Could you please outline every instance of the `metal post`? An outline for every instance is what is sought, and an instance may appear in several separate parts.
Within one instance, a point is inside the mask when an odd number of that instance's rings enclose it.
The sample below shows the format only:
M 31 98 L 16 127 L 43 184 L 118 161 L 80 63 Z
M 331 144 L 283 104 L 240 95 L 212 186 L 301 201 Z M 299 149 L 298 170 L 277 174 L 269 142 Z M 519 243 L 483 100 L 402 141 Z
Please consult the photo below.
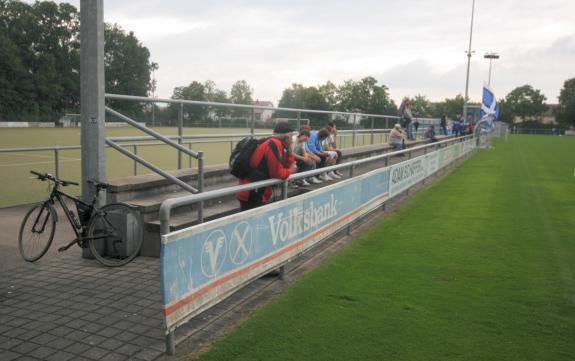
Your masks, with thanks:
M 301 127 L 301 113 L 299 112 L 297 112 L 297 120 L 298 132 Z
M 352 179 L 354 174 L 354 164 L 352 164 L 349 169 L 349 179 Z M 352 224 L 350 223 L 347 228 L 346 233 L 348 236 L 351 235 L 352 231 Z
M 288 189 L 289 183 L 288 185 L 288 180 L 285 180 L 282 184 L 281 195 L 283 200 L 288 199 Z M 285 278 L 285 265 L 283 265 L 278 269 L 279 273 L 278 277 L 280 280 L 284 280 Z
M 251 137 L 254 138 L 255 130 L 255 108 L 252 108 L 251 117 Z
M 60 172 L 59 155 L 59 149 L 54 149 L 55 170 L 55 174 L 56 178 L 60 178 Z
M 233 151 L 233 141 L 230 141 L 230 155 Z
M 203 192 L 204 188 L 204 155 L 203 151 L 199 151 L 198 154 L 198 183 L 197 187 L 199 192 Z M 198 221 L 199 223 L 203 223 L 204 219 L 203 214 L 203 209 L 204 203 L 202 200 L 198 205 Z
M 166 353 L 171 356 L 175 355 L 175 338 L 174 331 L 171 332 L 166 335 L 165 343 L 166 341 Z
M 374 117 L 371 117 L 371 145 L 375 144 L 374 143 Z
M 189 160 L 189 164 L 188 167 L 191 168 L 192 168 L 192 161 L 193 157 L 190 155 L 188 156 Z M 191 152 L 192 148 L 192 143 L 190 142 L 189 141 L 188 146 L 188 147 Z
M 178 143 L 182 145 L 183 127 L 183 103 L 180 103 L 178 114 Z M 178 165 L 178 169 L 182 169 L 182 153 L 179 149 L 178 152 L 178 159 L 177 157 Z
M 353 125 L 352 142 L 352 148 L 355 147 L 356 141 L 356 128 L 357 114 L 354 114 L 353 121 Z
M 137 174 L 137 162 L 135 159 L 133 162 L 133 175 L 136 176 Z M 133 151 L 134 155 L 138 155 L 137 146 L 135 143 L 133 146 Z
M 95 189 L 87 183 L 92 180 L 106 182 L 105 120 L 105 95 L 104 48 L 104 31 L 103 0 L 80 0 L 80 69 L 81 121 L 81 132 L 82 184 L 82 199 L 87 202 L 91 202 Z

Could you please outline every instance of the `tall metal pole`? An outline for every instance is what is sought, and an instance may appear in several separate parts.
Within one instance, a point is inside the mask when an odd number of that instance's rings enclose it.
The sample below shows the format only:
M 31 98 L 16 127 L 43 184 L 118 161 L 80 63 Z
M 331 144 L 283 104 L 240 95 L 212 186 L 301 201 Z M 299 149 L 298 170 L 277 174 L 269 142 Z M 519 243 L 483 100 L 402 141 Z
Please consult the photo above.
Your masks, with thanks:
M 106 182 L 105 122 L 105 107 L 104 44 L 104 31 L 103 0 L 81 0 L 80 7 L 80 67 L 81 125 L 82 191 L 82 198 L 86 201 L 91 201 L 95 189 L 87 182 L 91 180 Z
M 492 64 L 492 60 L 490 57 L 489 62 L 489 70 L 488 85 L 490 88 L 491 75 L 491 71 L 492 67 L 491 69 Z
M 465 94 L 463 114 L 463 122 L 467 121 L 468 96 L 469 79 L 470 69 L 470 62 L 472 54 L 471 50 L 472 44 L 473 21 L 474 19 L 474 6 L 475 0 L 472 0 L 472 6 L 471 23 L 470 30 L 469 45 L 467 53 L 468 60 L 467 62 L 466 85 L 465 90 Z

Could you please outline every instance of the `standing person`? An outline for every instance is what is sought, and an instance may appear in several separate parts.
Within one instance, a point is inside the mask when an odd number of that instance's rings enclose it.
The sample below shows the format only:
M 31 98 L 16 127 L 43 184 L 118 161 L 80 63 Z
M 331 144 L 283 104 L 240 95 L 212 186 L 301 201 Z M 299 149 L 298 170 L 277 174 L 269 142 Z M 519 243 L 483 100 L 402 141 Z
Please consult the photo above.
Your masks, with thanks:
M 440 123 L 441 132 L 443 135 L 447 135 L 447 123 L 446 116 L 444 113 L 441 118 Z
M 273 136 L 267 139 L 257 146 L 250 159 L 250 165 L 252 169 L 250 177 L 245 179 L 240 179 L 240 185 L 272 178 L 285 180 L 295 171 L 296 167 L 294 157 L 292 153 L 293 140 L 292 135 L 293 130 L 287 122 L 280 122 L 275 126 Z M 267 187 L 249 191 L 237 192 L 236 196 L 240 203 L 240 207 L 242 211 L 258 207 L 267 204 L 273 193 L 272 187 Z
M 411 124 L 413 116 L 412 113 L 410 100 L 406 97 L 401 104 L 398 111 L 398 115 L 401 119 L 401 125 L 407 132 L 407 136 L 409 140 L 414 140 L 412 132 Z
M 393 146 L 394 150 L 402 150 L 403 148 L 403 131 L 400 124 L 398 123 L 396 124 L 395 124 L 393 129 L 391 130 L 389 138 L 389 144 Z
M 326 130 L 327 128 L 330 133 L 330 134 L 327 140 L 328 148 L 329 151 L 334 151 L 337 153 L 336 164 L 340 163 L 342 158 L 342 154 L 340 150 L 338 148 L 336 140 L 337 140 L 337 127 L 335 123 L 336 122 L 329 122 L 326 126 Z M 333 173 L 340 178 L 343 178 L 344 175 L 338 170 L 337 170 L 333 172 Z
M 420 124 L 417 118 L 414 122 L 413 125 L 415 131 L 414 132 L 414 138 L 417 138 L 418 130 Z
M 322 144 L 329 136 L 329 131 L 323 127 L 320 131 L 310 131 L 310 137 L 307 144 L 310 151 L 322 160 L 318 163 L 318 168 L 334 165 L 336 161 L 337 153 L 333 151 L 325 151 Z M 318 177 L 324 181 L 330 181 L 340 177 L 333 176 L 332 178 L 331 174 L 324 173 Z
M 452 128 L 452 135 L 457 136 L 458 136 L 461 130 L 460 124 L 461 124 L 460 120 L 460 116 L 458 115 L 453 123 Z

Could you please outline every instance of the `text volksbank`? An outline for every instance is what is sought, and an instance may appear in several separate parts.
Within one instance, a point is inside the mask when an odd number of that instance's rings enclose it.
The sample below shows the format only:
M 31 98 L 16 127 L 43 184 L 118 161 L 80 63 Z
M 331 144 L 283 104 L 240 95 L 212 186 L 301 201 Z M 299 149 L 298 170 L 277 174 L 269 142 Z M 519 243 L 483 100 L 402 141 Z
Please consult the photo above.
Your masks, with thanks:
M 326 221 L 331 219 L 337 217 L 338 213 L 337 207 L 338 201 L 332 193 L 329 201 L 321 205 L 316 206 L 312 200 L 305 210 L 300 207 L 290 209 L 285 215 L 282 211 L 278 214 L 270 216 L 268 220 L 271 231 L 273 246 L 279 241 L 284 242 L 295 237 L 297 237 L 310 229 L 314 228 Z

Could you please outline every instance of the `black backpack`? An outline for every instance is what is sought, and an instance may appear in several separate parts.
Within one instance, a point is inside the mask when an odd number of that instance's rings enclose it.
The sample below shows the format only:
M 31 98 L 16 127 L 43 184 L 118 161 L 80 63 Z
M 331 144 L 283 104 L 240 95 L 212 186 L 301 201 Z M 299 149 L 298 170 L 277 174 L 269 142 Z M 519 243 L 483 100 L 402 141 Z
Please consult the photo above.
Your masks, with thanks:
M 229 165 L 230 173 L 236 177 L 242 179 L 249 178 L 253 170 L 250 165 L 251 156 L 258 146 L 264 142 L 267 138 L 258 140 L 250 137 L 245 137 L 238 143 L 232 152 L 229 159 Z

